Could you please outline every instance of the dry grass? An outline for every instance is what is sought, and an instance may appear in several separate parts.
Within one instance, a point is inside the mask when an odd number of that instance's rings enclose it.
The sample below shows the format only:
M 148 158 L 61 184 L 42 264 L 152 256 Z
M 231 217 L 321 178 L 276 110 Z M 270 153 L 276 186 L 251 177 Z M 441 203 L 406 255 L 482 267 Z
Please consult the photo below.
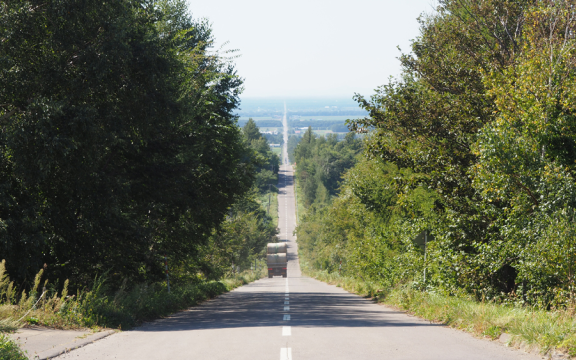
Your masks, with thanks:
M 263 266 L 256 271 L 246 271 L 233 277 L 229 277 L 221 280 L 221 282 L 225 285 L 227 290 L 229 291 L 233 289 L 244 285 L 263 278 L 267 277 L 267 269 L 266 270 Z
M 85 328 L 97 328 L 101 327 L 127 329 L 146 321 L 162 317 L 197 304 L 215 296 L 266 276 L 264 268 L 257 272 L 248 271 L 220 281 L 213 281 L 175 286 L 168 292 L 165 283 L 141 284 L 129 289 L 122 287 L 114 291 L 108 288 L 103 278 L 95 280 L 92 289 L 72 295 L 68 294 L 68 281 L 61 292 L 46 290 L 46 282 L 42 292 L 38 292 L 42 271 L 37 276 L 33 287 L 29 293 L 24 291 L 17 295 L 5 271 L 5 262 L 0 262 L 0 332 L 9 332 L 26 325 L 39 325 L 62 329 Z
M 381 289 L 377 283 L 362 281 L 354 278 L 342 276 L 336 273 L 303 269 L 307 275 L 317 279 L 343 288 L 349 291 L 406 311 L 430 321 L 440 323 L 469 332 L 477 336 L 498 339 L 503 332 L 512 335 L 510 345 L 539 348 L 540 353 L 545 354 L 557 349 L 567 352 L 571 356 L 576 356 L 576 319 L 573 313 L 566 311 L 545 311 L 528 307 L 518 307 L 487 302 L 478 302 L 471 298 L 448 296 L 438 293 L 420 291 L 407 286 L 390 289 Z

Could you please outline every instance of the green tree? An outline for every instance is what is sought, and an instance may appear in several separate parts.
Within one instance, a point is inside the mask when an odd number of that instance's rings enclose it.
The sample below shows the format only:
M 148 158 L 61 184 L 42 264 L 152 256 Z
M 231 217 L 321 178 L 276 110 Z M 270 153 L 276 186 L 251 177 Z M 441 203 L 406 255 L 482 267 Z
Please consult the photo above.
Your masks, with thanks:
M 362 149 L 361 140 L 355 138 L 355 133 L 348 133 L 344 141 L 338 142 L 336 134 L 330 134 L 326 137 L 316 137 L 310 126 L 294 150 L 294 155 L 297 165 L 296 174 L 302 187 L 304 194 L 304 202 L 307 207 L 311 206 L 314 202 L 328 204 L 331 197 L 337 194 L 342 175 L 357 162 L 356 158 Z
M 186 261 L 179 265 L 181 269 L 179 273 L 188 275 L 181 276 L 181 280 L 190 281 L 190 273 L 193 277 L 200 273 L 207 279 L 216 279 L 233 272 L 232 266 L 239 267 L 241 271 L 249 269 L 256 259 L 264 258 L 266 243 L 278 241 L 276 237 L 277 232 L 276 227 L 257 200 L 259 193 L 256 188 L 249 192 L 236 200 L 225 219 L 212 233 L 208 241 L 200 246 L 197 255 L 190 261 Z
M 545 2 L 527 12 L 526 17 L 522 52 L 509 67 L 502 71 L 490 71 L 484 79 L 497 107 L 496 120 L 483 128 L 477 140 L 475 152 L 479 160 L 471 172 L 474 176 L 474 185 L 484 200 L 485 212 L 496 214 L 498 227 L 504 240 L 482 245 L 481 250 L 495 265 L 509 259 L 517 272 L 517 283 L 522 285 L 522 291 L 531 301 L 557 302 L 574 301 L 574 271 L 572 265 L 576 248 L 573 242 L 573 215 L 575 206 L 576 137 L 575 98 L 576 82 L 575 61 L 576 43 L 573 36 L 576 25 L 573 19 L 571 2 Z M 503 209 L 492 204 L 507 204 Z
M 432 206 L 436 199 L 433 193 L 420 187 L 399 196 L 396 186 L 400 179 L 412 176 L 409 172 L 400 170 L 393 165 L 374 159 L 362 159 L 344 174 L 339 194 L 330 204 L 323 206 L 315 205 L 309 208 L 297 230 L 299 245 L 304 258 L 315 268 L 330 271 L 338 271 L 341 261 L 343 273 L 349 276 L 381 283 L 383 287 L 391 287 L 401 282 L 420 277 L 423 261 L 421 250 L 412 243 L 413 238 L 436 221 Z
M 300 138 L 296 135 L 289 135 L 287 147 L 287 150 L 290 163 L 294 163 L 295 161 L 294 156 L 294 152 L 300 140 Z
M 232 65 L 210 51 L 213 41 L 209 25 L 190 18 L 183 0 L 145 2 L 114 0 L 99 4 L 80 0 L 38 1 L 20 1 L 3 2 L 0 14 L 0 68 L 0 105 L 2 159 L 0 213 L 4 225 L 0 233 L 0 254 L 6 258 L 10 273 L 20 281 L 46 263 L 52 278 L 69 278 L 78 285 L 107 270 L 112 278 L 153 279 L 161 276 L 161 255 L 167 254 L 176 261 L 191 257 L 222 220 L 236 197 L 251 188 L 251 178 L 239 129 L 232 111 L 238 105 L 241 83 Z
M 248 148 L 252 150 L 252 162 L 255 166 L 255 186 L 262 191 L 268 190 L 277 183 L 277 175 L 279 170 L 280 160 L 278 156 L 271 151 L 268 141 L 262 136 L 258 127 L 251 117 L 242 130 L 243 130 L 244 138 Z
M 437 211 L 443 213 L 443 222 L 436 227 L 436 244 L 441 251 L 436 257 L 439 263 L 451 264 L 451 268 L 440 275 L 442 285 L 453 284 L 454 289 L 464 286 L 471 290 L 488 289 L 507 292 L 512 291 L 516 275 L 508 262 L 500 262 L 496 269 L 485 262 L 477 262 L 478 244 L 501 240 L 495 224 L 495 213 L 483 212 L 479 205 L 483 200 L 473 185 L 474 178 L 470 170 L 477 164 L 478 158 L 473 149 L 479 130 L 496 119 L 496 103 L 487 91 L 483 76 L 488 71 L 501 72 L 513 63 L 522 49 L 525 12 L 536 2 L 496 0 L 478 2 L 463 0 L 445 0 L 440 2 L 437 14 L 421 18 L 421 34 L 412 44 L 413 54 L 402 55 L 400 59 L 403 71 L 401 78 L 379 88 L 370 100 L 355 96 L 361 106 L 370 113 L 368 118 L 350 123 L 352 129 L 361 132 L 374 129 L 367 147 L 369 156 L 381 159 L 412 171 L 413 176 L 403 179 L 398 189 L 406 194 L 423 184 L 440 195 L 435 205 Z M 493 205 L 503 208 L 505 203 Z
M 575 269 L 576 245 L 574 241 L 576 148 L 575 96 L 576 92 L 574 6 L 570 1 L 491 1 L 442 0 L 436 14 L 422 18 L 421 34 L 412 44 L 413 55 L 402 55 L 403 76 L 380 89 L 368 100 L 358 96 L 357 100 L 370 114 L 369 118 L 348 123 L 353 130 L 368 133 L 366 157 L 344 173 L 344 180 L 330 203 L 317 200 L 320 185 L 330 188 L 323 161 L 334 164 L 326 150 L 331 140 L 313 137 L 310 130 L 296 152 L 299 179 L 309 209 L 298 229 L 298 238 L 304 255 L 313 267 L 334 270 L 334 260 L 342 261 L 346 274 L 379 281 L 385 286 L 395 286 L 404 281 L 421 285 L 423 269 L 428 269 L 425 286 L 451 294 L 467 292 L 483 299 L 527 302 L 543 308 L 573 306 L 576 299 Z M 413 244 L 414 237 L 426 230 L 435 239 L 427 246 L 426 264 L 421 250 Z
M 244 137 L 250 142 L 254 140 L 258 140 L 262 138 L 262 136 L 256 123 L 251 117 L 248 121 L 243 128 Z

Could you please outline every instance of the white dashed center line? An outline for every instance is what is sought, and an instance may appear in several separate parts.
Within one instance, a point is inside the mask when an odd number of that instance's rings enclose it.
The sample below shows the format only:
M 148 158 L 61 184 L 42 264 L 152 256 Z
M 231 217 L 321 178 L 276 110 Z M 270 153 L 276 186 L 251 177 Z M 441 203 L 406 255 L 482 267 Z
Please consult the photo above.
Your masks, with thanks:
M 281 360 L 292 360 L 291 348 L 281 348 L 280 359 Z
M 291 336 L 291 327 L 289 326 L 283 326 L 282 331 L 282 336 Z
M 290 311 L 290 306 L 284 306 L 284 311 Z
M 290 319 L 290 315 L 284 315 L 283 317 L 283 321 L 289 321 Z

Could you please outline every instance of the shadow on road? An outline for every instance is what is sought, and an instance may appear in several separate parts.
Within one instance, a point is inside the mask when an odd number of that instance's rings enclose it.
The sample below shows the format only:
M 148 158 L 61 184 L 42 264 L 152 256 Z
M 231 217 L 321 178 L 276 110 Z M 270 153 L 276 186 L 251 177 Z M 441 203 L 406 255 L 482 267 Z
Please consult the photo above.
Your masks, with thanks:
M 211 329 L 238 328 L 288 325 L 306 327 L 425 327 L 443 326 L 411 318 L 407 319 L 403 313 L 379 307 L 364 299 L 352 294 L 328 292 L 304 292 L 304 288 L 310 288 L 304 279 L 290 282 L 289 306 L 291 311 L 283 311 L 285 305 L 284 280 L 276 279 L 265 279 L 244 287 L 242 291 L 236 291 L 225 294 L 200 306 L 173 315 L 168 318 L 148 324 L 134 330 L 147 332 L 180 331 Z M 293 185 L 293 176 L 287 176 L 282 169 L 279 173 L 279 194 L 286 194 L 286 185 Z M 289 251 L 288 256 L 289 260 L 297 260 L 297 255 Z M 283 321 L 283 314 L 291 314 L 291 321 Z
M 163 320 L 148 324 L 132 331 L 179 331 L 199 329 L 213 329 L 247 327 L 276 326 L 288 325 L 295 326 L 330 327 L 400 327 L 443 326 L 414 319 L 399 321 L 397 316 L 404 313 L 390 310 L 386 311 L 376 308 L 368 301 L 351 294 L 317 293 L 289 293 L 290 312 L 283 312 L 285 294 L 281 292 L 271 292 L 264 289 L 270 287 L 270 282 L 280 279 L 266 279 L 250 285 L 252 291 L 237 291 L 226 294 L 202 305 L 176 314 Z M 291 314 L 291 321 L 283 321 L 283 314 Z M 262 291 L 257 290 L 261 287 Z

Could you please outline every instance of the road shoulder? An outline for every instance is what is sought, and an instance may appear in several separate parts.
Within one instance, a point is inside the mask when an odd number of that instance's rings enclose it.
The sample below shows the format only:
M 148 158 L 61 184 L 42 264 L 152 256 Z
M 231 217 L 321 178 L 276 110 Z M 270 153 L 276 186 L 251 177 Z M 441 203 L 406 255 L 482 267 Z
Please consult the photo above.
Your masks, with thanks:
M 10 336 L 20 347 L 26 354 L 29 359 L 35 359 L 42 360 L 54 358 L 62 354 L 81 347 L 108 336 L 117 331 L 108 329 L 97 332 L 93 332 L 91 329 L 73 330 L 61 330 L 42 327 L 31 327 L 29 328 L 23 328 L 12 334 Z

